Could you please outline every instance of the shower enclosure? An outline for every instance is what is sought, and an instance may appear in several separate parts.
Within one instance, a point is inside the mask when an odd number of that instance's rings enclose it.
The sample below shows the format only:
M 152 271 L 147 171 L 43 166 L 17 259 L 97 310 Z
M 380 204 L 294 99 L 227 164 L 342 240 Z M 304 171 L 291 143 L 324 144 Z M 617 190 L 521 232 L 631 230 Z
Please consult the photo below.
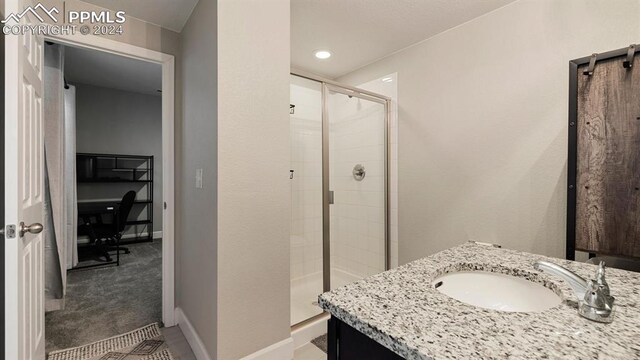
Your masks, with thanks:
M 308 75 L 291 74 L 290 132 L 291 136 L 291 243 L 291 325 L 300 324 L 323 313 L 317 305 L 317 297 L 321 293 L 388 269 L 388 137 L 389 99 L 384 96 Z

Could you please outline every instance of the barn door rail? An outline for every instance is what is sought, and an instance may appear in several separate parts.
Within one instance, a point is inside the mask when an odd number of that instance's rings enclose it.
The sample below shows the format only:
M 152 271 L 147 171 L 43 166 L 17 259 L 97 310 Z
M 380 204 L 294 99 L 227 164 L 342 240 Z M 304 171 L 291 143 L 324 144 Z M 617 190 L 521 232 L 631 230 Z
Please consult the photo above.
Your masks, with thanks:
M 588 76 L 592 76 L 594 72 L 597 59 L 598 55 L 599 54 L 596 53 L 592 54 L 589 60 L 589 65 L 587 69 L 588 70 L 583 71 L 583 74 Z
M 636 45 L 632 44 L 633 45 L 630 45 L 627 52 L 627 56 L 625 61 L 623 61 L 623 67 L 627 69 L 631 69 L 633 66 L 634 59 L 636 50 Z

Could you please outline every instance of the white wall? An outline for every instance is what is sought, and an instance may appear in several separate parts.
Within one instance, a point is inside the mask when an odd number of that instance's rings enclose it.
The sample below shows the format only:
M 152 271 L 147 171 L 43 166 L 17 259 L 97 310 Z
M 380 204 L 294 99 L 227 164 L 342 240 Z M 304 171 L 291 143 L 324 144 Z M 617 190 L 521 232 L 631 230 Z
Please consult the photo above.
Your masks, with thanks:
M 181 245 L 179 251 L 178 305 L 189 320 L 209 356 L 214 359 L 237 359 L 279 342 L 290 338 L 289 315 L 289 239 L 290 217 L 289 156 L 289 2 L 285 0 L 260 1 L 200 0 L 181 35 L 182 44 L 180 69 L 183 118 L 182 126 L 178 129 L 179 198 L 177 210 Z M 195 169 L 204 169 L 203 189 L 195 188 Z
M 471 239 L 502 244 L 506 247 L 559 257 L 565 256 L 568 60 L 627 46 L 640 40 L 640 2 L 633 0 L 610 1 L 556 0 L 521 0 L 457 27 L 342 77 L 340 81 L 356 84 L 398 71 L 399 102 L 399 263 L 405 263 Z
M 201 0 L 196 7 L 181 34 L 181 62 L 178 67 L 182 82 L 181 98 L 184 110 L 182 114 L 183 122 L 177 129 L 176 158 L 176 171 L 178 184 L 176 213 L 178 226 L 176 238 L 180 244 L 177 255 L 178 267 L 177 281 L 178 305 L 189 320 L 202 341 L 207 352 L 214 360 L 218 343 L 217 334 L 217 249 L 217 139 L 218 135 L 217 124 L 217 49 L 216 45 L 217 17 L 216 0 Z M 203 185 L 201 189 L 195 187 L 195 169 L 203 169 Z M 180 324 L 185 331 L 184 324 Z
M 116 34 L 100 35 L 111 40 L 117 41 L 137 46 L 151 50 L 163 52 L 169 54 L 176 54 L 178 49 L 178 42 L 179 34 L 175 32 L 130 16 L 126 16 L 126 21 L 122 24 L 123 28 L 122 34 Z M 78 11 L 92 11 L 99 12 L 107 10 L 99 6 L 78 0 L 43 0 L 38 1 L 48 8 L 55 7 L 60 11 L 61 18 L 63 9 Z M 53 21 L 45 17 L 45 21 L 52 23 Z M 115 11 L 109 10 L 112 14 L 112 19 Z M 64 24 L 60 19 L 59 25 Z
M 290 258 L 290 185 L 289 181 L 290 153 L 289 127 L 290 5 L 288 0 L 218 0 L 218 259 L 218 359 L 236 359 L 283 340 L 290 339 Z
M 76 88 L 76 152 L 81 153 L 95 153 L 154 156 L 153 189 L 154 196 L 153 221 L 154 231 L 162 231 L 163 200 L 162 192 L 162 100 L 160 96 L 141 94 L 83 84 L 74 84 Z M 136 190 L 142 200 L 146 195 L 146 184 L 85 184 L 78 184 L 78 199 L 115 198 L 122 197 L 127 190 Z M 140 219 L 147 219 L 147 213 L 140 213 Z M 132 211 L 139 211 L 143 207 L 135 207 Z M 148 231 L 141 227 L 137 232 Z

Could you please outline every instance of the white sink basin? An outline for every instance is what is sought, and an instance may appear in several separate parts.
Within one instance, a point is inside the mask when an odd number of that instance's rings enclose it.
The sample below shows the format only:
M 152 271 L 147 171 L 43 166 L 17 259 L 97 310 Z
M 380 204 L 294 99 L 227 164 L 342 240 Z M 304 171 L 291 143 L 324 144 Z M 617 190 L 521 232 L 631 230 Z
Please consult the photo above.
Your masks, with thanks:
M 540 284 L 529 281 L 523 278 L 496 273 L 481 271 L 462 271 L 445 274 L 435 279 L 433 285 L 440 292 L 459 301 L 482 308 L 510 312 L 539 312 L 557 306 L 562 302 L 561 298 L 552 291 Z

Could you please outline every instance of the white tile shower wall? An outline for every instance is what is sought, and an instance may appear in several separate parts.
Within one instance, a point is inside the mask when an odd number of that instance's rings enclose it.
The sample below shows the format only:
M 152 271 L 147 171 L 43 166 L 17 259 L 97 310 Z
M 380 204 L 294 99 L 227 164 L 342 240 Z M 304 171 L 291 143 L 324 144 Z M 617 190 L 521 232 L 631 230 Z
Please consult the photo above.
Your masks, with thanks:
M 389 123 L 389 226 L 390 258 L 390 267 L 394 268 L 398 266 L 398 166 L 398 124 L 397 120 L 398 88 L 398 77 L 396 72 L 362 84 L 355 84 L 356 87 L 374 92 L 378 94 L 384 95 L 392 99 L 391 103 Z
M 290 116 L 291 136 L 291 168 L 294 172 L 291 182 L 292 189 L 291 256 L 291 281 L 304 281 L 305 278 L 322 271 L 322 172 L 321 93 L 319 84 L 292 76 L 291 95 L 291 104 L 295 105 L 294 114 Z
M 332 268 L 344 271 L 357 277 L 365 277 L 385 270 L 384 221 L 384 105 L 339 94 L 330 94 L 329 99 L 330 139 L 330 179 L 335 201 L 331 208 L 331 260 Z M 352 171 L 356 164 L 361 164 L 365 167 L 366 175 L 362 181 L 355 181 Z

